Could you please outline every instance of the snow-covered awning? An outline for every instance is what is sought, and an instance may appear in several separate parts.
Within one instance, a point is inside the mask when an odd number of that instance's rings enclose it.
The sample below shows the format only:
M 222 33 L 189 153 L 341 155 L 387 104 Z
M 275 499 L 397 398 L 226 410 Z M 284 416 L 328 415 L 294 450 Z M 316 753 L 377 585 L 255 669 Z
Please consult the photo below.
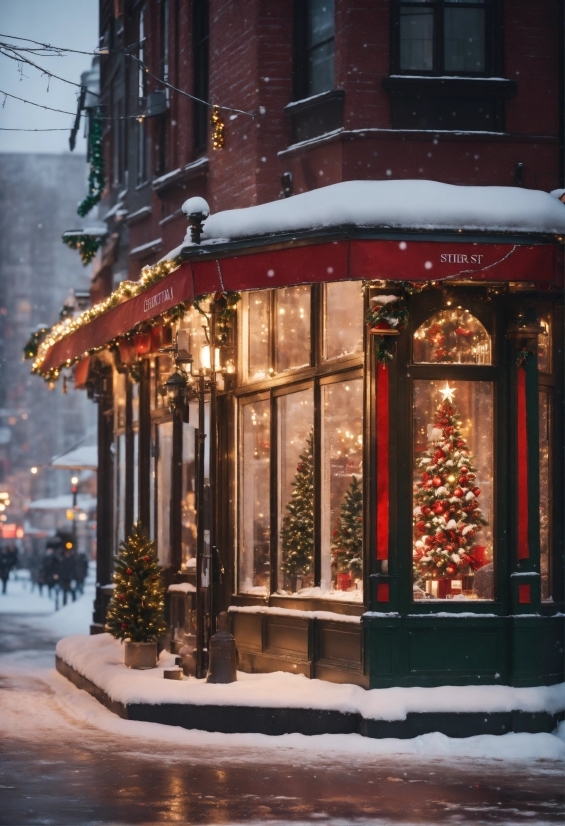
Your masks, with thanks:
M 82 446 L 68 452 L 56 458 L 51 461 L 51 467 L 59 469 L 81 470 L 84 469 L 96 469 L 98 465 L 98 450 L 96 445 L 92 446 Z
M 37 510 L 65 510 L 73 508 L 73 496 L 70 494 L 62 494 L 57 496 L 39 499 L 30 502 L 28 506 L 28 510 L 34 509 Z M 97 499 L 87 494 L 77 494 L 77 506 L 79 510 L 86 511 L 93 511 L 96 509 Z
M 204 224 L 202 244 L 276 234 L 342 226 L 365 228 L 409 229 L 436 232 L 440 230 L 520 233 L 565 234 L 565 206 L 553 194 L 516 187 L 485 186 L 459 186 L 424 180 L 392 180 L 388 181 L 346 181 L 284 199 L 252 207 L 223 211 L 210 216 Z M 184 245 L 191 246 L 190 236 L 188 232 Z
M 544 290 L 563 287 L 562 245 L 565 234 L 565 205 L 553 194 L 514 187 L 467 187 L 417 180 L 413 181 L 348 181 L 258 206 L 221 212 L 205 219 L 201 245 L 193 244 L 188 231 L 184 243 L 170 252 L 156 268 L 169 267 L 168 274 L 149 274 L 148 284 L 127 300 L 117 299 L 110 308 L 67 334 L 63 332 L 43 357 L 39 372 L 45 375 L 73 362 L 182 302 L 192 301 L 195 296 L 216 292 L 254 290 L 340 280 L 523 282 Z

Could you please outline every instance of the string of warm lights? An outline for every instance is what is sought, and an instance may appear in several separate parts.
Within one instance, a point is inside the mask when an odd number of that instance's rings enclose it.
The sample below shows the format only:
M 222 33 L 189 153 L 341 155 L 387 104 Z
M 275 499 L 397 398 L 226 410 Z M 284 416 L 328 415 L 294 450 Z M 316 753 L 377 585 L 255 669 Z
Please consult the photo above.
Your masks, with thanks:
M 37 355 L 32 364 L 32 372 L 41 375 L 49 381 L 53 381 L 57 379 L 63 367 L 69 367 L 85 355 L 95 352 L 104 348 L 95 348 L 73 359 L 68 359 L 62 366 L 45 371 L 41 369 L 50 349 L 57 343 L 68 336 L 76 332 L 100 316 L 124 301 L 138 295 L 178 268 L 182 262 L 182 258 L 178 257 L 174 259 L 162 261 L 153 266 L 147 266 L 143 268 L 139 282 L 122 281 L 114 292 L 105 300 L 83 312 L 75 318 L 65 318 L 51 328 L 37 349 Z

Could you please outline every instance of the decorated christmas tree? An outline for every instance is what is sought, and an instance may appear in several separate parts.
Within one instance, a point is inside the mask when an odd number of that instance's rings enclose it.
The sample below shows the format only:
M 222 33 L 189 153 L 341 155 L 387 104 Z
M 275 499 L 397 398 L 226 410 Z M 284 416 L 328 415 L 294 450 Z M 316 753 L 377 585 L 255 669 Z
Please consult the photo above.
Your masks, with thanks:
M 474 558 L 473 539 L 487 523 L 482 516 L 478 501 L 480 490 L 476 485 L 476 471 L 472 454 L 461 434 L 461 418 L 453 403 L 454 389 L 447 384 L 441 392 L 444 398 L 437 409 L 428 448 L 418 462 L 420 477 L 414 488 L 415 507 L 413 517 L 415 537 L 414 560 L 414 573 L 417 580 L 451 578 L 480 567 L 486 560 Z
M 158 563 L 154 543 L 150 541 L 144 529 L 137 523 L 126 541 L 121 543 L 119 555 L 116 560 L 114 576 L 115 590 L 107 613 L 106 630 L 118 639 L 136 642 L 148 642 L 153 641 L 166 632 L 164 612 L 164 588 L 161 567 Z
M 359 480 L 354 474 L 345 494 L 343 502 L 341 506 L 338 527 L 333 531 L 332 540 L 332 557 L 336 565 L 338 572 L 350 573 L 354 578 L 362 575 L 363 522 L 363 512 L 362 489 Z
M 281 531 L 282 551 L 281 570 L 293 579 L 311 574 L 313 567 L 314 545 L 314 489 L 313 456 L 313 434 L 311 430 L 306 441 L 306 449 L 300 454 L 294 480 L 291 500 L 286 506 L 287 513 L 284 517 Z

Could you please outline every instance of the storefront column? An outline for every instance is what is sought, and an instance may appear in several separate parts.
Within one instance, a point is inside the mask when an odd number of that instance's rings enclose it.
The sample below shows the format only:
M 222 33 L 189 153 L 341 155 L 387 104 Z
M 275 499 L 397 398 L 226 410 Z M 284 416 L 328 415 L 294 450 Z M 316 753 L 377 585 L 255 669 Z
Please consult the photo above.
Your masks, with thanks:
M 108 365 L 99 365 L 96 379 L 95 398 L 98 403 L 98 458 L 97 481 L 97 531 L 96 592 L 91 633 L 97 633 L 103 630 L 109 595 L 103 592 L 111 582 L 113 569 L 113 549 L 112 545 L 113 527 L 113 408 L 112 368 Z
M 132 385 L 132 379 L 128 369 L 126 369 L 125 376 L 125 485 L 124 512 L 124 532 L 126 538 L 130 535 L 134 519 L 134 476 L 135 472 L 134 463 L 134 434 L 133 430 Z
M 150 453 L 151 441 L 150 383 L 149 378 L 149 362 L 146 358 L 139 362 L 140 377 L 139 386 L 139 419 L 138 464 L 138 520 L 148 532 L 150 523 L 150 491 L 151 457 Z

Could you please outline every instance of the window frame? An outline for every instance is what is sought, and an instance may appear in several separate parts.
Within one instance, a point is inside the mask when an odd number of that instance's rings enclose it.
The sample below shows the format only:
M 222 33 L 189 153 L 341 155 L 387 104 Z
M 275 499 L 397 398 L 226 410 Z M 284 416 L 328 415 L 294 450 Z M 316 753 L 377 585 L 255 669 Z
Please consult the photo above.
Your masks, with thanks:
M 390 67 L 392 75 L 427 77 L 487 78 L 495 76 L 503 76 L 503 42 L 502 9 L 500 0 L 484 0 L 482 6 L 485 10 L 485 68 L 482 72 L 456 71 L 445 71 L 444 66 L 444 14 L 446 6 L 477 8 L 477 3 L 456 3 L 450 4 L 449 0 L 429 0 L 425 4 L 416 2 L 412 4 L 410 0 L 391 0 L 390 56 L 391 55 Z M 401 8 L 409 5 L 434 8 L 433 65 L 431 70 L 409 69 L 402 69 L 400 63 L 400 30 Z
M 241 527 L 241 506 L 239 492 L 241 483 L 240 450 L 242 427 L 242 409 L 245 405 L 270 399 L 270 593 L 267 598 L 281 598 L 276 592 L 279 586 L 278 555 L 279 536 L 278 487 L 277 398 L 306 389 L 313 389 L 314 465 L 314 584 L 319 586 L 321 579 L 321 525 L 322 513 L 321 492 L 322 469 L 321 465 L 322 447 L 322 386 L 354 379 L 363 380 L 363 445 L 362 450 L 364 465 L 363 481 L 364 515 L 363 582 L 367 582 L 369 572 L 367 535 L 372 506 L 368 497 L 369 472 L 368 449 L 367 371 L 365 367 L 366 328 L 364 318 L 368 305 L 367 296 L 364 297 L 360 320 L 363 330 L 363 349 L 354 354 L 324 360 L 323 347 L 323 327 L 325 307 L 324 284 L 311 284 L 311 349 L 309 366 L 290 369 L 261 380 L 249 381 L 246 374 L 247 348 L 247 334 L 245 322 L 239 324 L 240 334 L 240 356 L 239 383 L 233 392 L 237 402 L 237 438 L 235 527 L 236 547 L 240 545 Z M 275 289 L 271 289 L 269 308 L 269 351 L 272 366 L 275 359 L 276 334 L 275 313 Z M 282 598 L 318 603 L 360 606 L 365 602 L 342 600 L 338 603 L 330 597 L 302 597 L 298 594 Z M 236 599 L 251 602 L 265 598 L 239 591 L 239 555 L 234 568 L 233 594 Z M 364 586 L 363 601 L 367 594 Z M 256 291 L 250 290 L 248 296 Z
M 413 336 L 417 329 L 430 317 L 446 307 L 447 294 L 432 288 L 410 298 L 410 317 L 406 330 L 399 338 L 395 359 L 390 363 L 391 398 L 396 398 L 396 405 L 390 412 L 391 473 L 390 478 L 391 512 L 389 541 L 390 557 L 385 566 L 377 562 L 376 572 L 398 578 L 399 611 L 403 614 L 423 615 L 447 609 L 451 612 L 504 613 L 509 596 L 507 569 L 509 562 L 509 538 L 507 529 L 512 505 L 507 477 L 502 478 L 499 469 L 508 468 L 509 457 L 508 453 L 509 439 L 508 418 L 510 414 L 509 377 L 515 358 L 501 327 L 507 317 L 503 297 L 497 296 L 486 302 L 484 289 L 457 287 L 456 300 L 480 320 L 491 338 L 491 365 L 440 363 L 413 363 Z M 494 600 L 413 600 L 412 559 L 413 544 L 412 499 L 414 446 L 413 441 L 413 388 L 415 380 L 486 381 L 493 383 L 493 526 Z
M 332 88 L 316 94 L 327 94 L 335 89 L 335 41 L 336 37 L 335 20 L 335 5 L 334 9 L 334 32 L 333 36 L 313 46 L 309 45 L 309 21 L 308 17 L 309 9 L 309 0 L 294 0 L 293 21 L 293 101 L 299 101 L 309 97 L 313 94 L 310 90 L 311 79 L 309 69 L 309 57 L 313 50 L 321 47 L 332 41 L 334 45 L 333 53 L 334 79 Z

